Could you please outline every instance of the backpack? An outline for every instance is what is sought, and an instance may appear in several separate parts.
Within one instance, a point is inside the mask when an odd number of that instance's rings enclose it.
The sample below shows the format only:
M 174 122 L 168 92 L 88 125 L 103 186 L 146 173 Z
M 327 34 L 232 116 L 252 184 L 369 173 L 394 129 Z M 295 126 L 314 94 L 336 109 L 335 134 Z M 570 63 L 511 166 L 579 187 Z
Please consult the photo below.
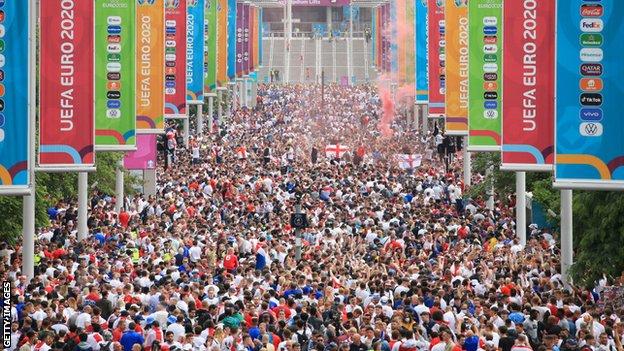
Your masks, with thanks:
M 308 351 L 309 341 L 309 339 L 304 329 L 304 332 L 302 333 L 297 332 L 296 334 L 297 336 L 297 340 L 301 346 L 301 351 Z

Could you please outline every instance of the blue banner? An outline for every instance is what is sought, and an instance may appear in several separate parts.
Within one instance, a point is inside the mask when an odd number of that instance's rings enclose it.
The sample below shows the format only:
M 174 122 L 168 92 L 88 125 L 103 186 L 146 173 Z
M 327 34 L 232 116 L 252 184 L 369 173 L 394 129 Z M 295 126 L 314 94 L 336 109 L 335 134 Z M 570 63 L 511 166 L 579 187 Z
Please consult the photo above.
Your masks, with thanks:
M 371 10 L 372 14 L 371 27 L 371 41 L 372 61 L 376 66 L 377 48 L 377 16 L 378 10 L 375 8 Z
M 0 187 L 0 193 L 20 195 L 26 193 L 30 182 L 28 174 L 29 142 L 29 124 L 28 95 L 29 91 L 28 70 L 28 60 L 29 56 L 28 45 L 28 5 L 29 1 L 8 1 L 0 0 L 0 11 L 2 15 L 2 23 L 0 33 Z
M 415 0 L 416 16 L 415 24 L 416 50 L 416 75 L 415 79 L 416 83 L 416 102 L 419 104 L 428 104 L 429 100 L 429 96 L 428 92 L 429 88 L 429 82 L 428 73 L 429 69 L 428 58 L 428 15 L 427 0 Z
M 227 43 L 228 52 L 227 73 L 229 79 L 234 79 L 236 76 L 236 22 L 237 0 L 228 0 L 228 5 L 227 24 L 228 28 Z
M 399 32 L 397 25 L 397 6 L 396 1 L 390 1 L 389 25 L 391 29 L 390 43 L 390 72 L 395 75 L 398 74 L 398 49 L 397 40 Z
M 622 110 L 622 100 L 624 96 L 624 24 L 624 1 L 618 0 L 558 0 L 557 5 L 557 56 L 556 79 L 555 186 L 563 188 L 624 189 L 624 117 Z
M 187 92 L 186 97 L 186 101 L 194 103 L 203 103 L 204 87 L 204 22 L 205 0 L 187 1 L 187 37 L 186 54 L 187 58 L 186 79 Z

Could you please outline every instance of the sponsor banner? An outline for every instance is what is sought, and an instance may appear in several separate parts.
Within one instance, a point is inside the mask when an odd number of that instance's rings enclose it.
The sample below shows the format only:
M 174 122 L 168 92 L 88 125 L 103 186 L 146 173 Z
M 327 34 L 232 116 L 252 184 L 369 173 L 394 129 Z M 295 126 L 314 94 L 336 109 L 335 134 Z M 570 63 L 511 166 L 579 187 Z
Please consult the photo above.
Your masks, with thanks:
M 446 0 L 445 6 L 446 42 L 446 92 L 445 96 L 446 110 L 445 125 L 446 133 L 450 135 L 468 135 L 468 59 L 469 55 L 468 48 L 469 35 L 468 10 L 468 0 Z
M 555 186 L 565 188 L 624 189 L 624 119 L 622 119 L 622 98 L 624 94 L 624 67 L 622 63 L 624 59 L 624 28 L 621 21 L 624 16 L 624 7 L 622 1 L 610 0 L 594 1 L 569 0 L 557 2 L 556 78 L 555 135 Z
M 95 3 L 95 134 L 96 151 L 124 151 L 135 150 L 136 118 L 136 35 L 136 0 L 103 0 Z
M 165 118 L 186 118 L 187 100 L 186 101 L 187 83 L 187 52 L 186 48 L 187 38 L 187 0 L 165 0 L 165 82 L 164 86 L 165 94 Z
M 264 54 L 263 45 L 263 33 L 264 29 L 263 24 L 263 9 L 262 7 L 258 7 L 257 17 L 258 39 L 258 46 L 257 65 L 262 67 L 263 63 L 263 52 Z
M 236 77 L 240 77 L 243 75 L 244 67 L 244 8 L 244 4 L 238 2 L 236 5 Z
M 372 57 L 375 67 L 378 67 L 377 56 L 377 35 L 378 31 L 377 27 L 378 23 L 377 21 L 378 17 L 378 8 L 374 8 L 371 12 L 371 39 Z
M 237 30 L 238 20 L 237 22 L 238 6 L 236 0 L 228 0 L 227 17 L 227 75 L 229 80 L 233 80 L 236 76 L 238 64 L 237 53 L 237 42 L 238 44 Z
M 206 71 L 204 75 L 204 86 L 207 91 L 211 91 L 216 88 L 217 80 L 217 33 L 218 25 L 217 21 L 219 0 L 207 0 L 207 7 L 205 21 L 206 21 L 205 26 L 206 33 L 204 37 L 205 42 L 204 45 L 206 49 L 205 51 L 206 59 Z
M 445 116 L 446 72 L 446 25 L 444 13 L 445 2 L 442 0 L 428 0 L 428 40 L 428 75 L 429 79 L 428 83 L 429 117 L 436 118 Z
M 264 11 L 262 7 L 259 7 L 258 10 L 258 65 L 261 66 L 263 65 L 263 56 L 264 50 L 263 46 L 264 30 L 263 17 Z
M 29 160 L 29 128 L 35 126 L 30 126 L 29 120 L 28 97 L 29 88 L 28 61 L 29 57 L 28 44 L 29 21 L 28 12 L 28 1 L 0 1 L 3 20 L 0 35 L 0 40 L 3 49 L 0 53 L 0 193 L 4 194 L 21 195 L 28 193 L 28 187 L 30 183 L 28 168 L 36 160 Z
M 124 168 L 127 170 L 151 170 L 156 169 L 157 159 L 157 145 L 156 140 L 157 136 L 154 134 L 142 134 L 137 136 L 137 151 L 129 152 L 124 155 Z
M 187 0 L 186 43 L 186 99 L 188 103 L 202 104 L 204 99 L 204 71 L 205 65 L 204 34 L 205 28 L 204 23 L 205 5 L 205 1 L 211 2 L 209 0 Z
M 419 104 L 427 104 L 429 101 L 429 83 L 428 44 L 429 29 L 428 16 L 428 5 L 427 0 L 414 0 L 416 8 L 415 31 L 416 45 L 416 70 L 415 74 L 416 88 L 416 102 Z
M 217 5 L 217 48 L 216 52 L 217 72 L 217 86 L 225 86 L 228 80 L 227 73 L 227 63 L 228 57 L 227 42 L 227 31 L 228 29 L 227 24 L 228 0 L 218 0 Z
M 252 72 L 258 69 L 259 64 L 258 59 L 259 61 L 259 31 L 258 18 L 259 8 L 254 6 L 252 8 L 252 17 L 251 31 L 252 33 L 251 38 L 251 42 Z
M 468 151 L 500 151 L 501 135 L 502 69 L 503 61 L 502 0 L 471 0 L 469 4 L 469 100 L 468 122 L 469 126 Z
M 399 65 L 399 48 L 397 39 L 399 34 L 398 26 L 397 7 L 397 2 L 392 0 L 389 4 L 388 13 L 388 21 L 389 35 L 388 39 L 389 65 L 389 70 L 392 74 L 393 77 L 397 77 L 398 73 Z
M 92 167 L 95 161 L 94 144 L 94 112 L 93 108 L 94 86 L 94 31 L 93 2 L 81 1 L 68 3 L 47 1 L 41 3 L 40 10 L 41 29 L 40 33 L 40 116 L 39 163 L 41 167 L 61 166 L 68 171 Z
M 502 169 L 529 171 L 552 170 L 554 154 L 553 144 L 554 132 L 554 73 L 555 11 L 555 2 L 547 0 L 533 2 L 523 2 L 505 1 L 504 6 L 503 30 L 505 34 L 503 45 L 503 64 L 502 133 Z
M 329 7 L 327 6 L 334 7 L 342 7 L 351 5 L 349 0 L 292 0 L 292 6 L 314 6 Z M 286 1 L 284 0 L 280 0 L 279 3 L 285 5 Z
M 164 0 L 156 0 L 154 1 L 139 1 L 137 5 L 137 16 L 136 55 L 137 59 L 136 86 L 137 91 L 136 96 L 137 133 L 164 133 L 164 93 L 163 89 L 165 78 L 165 67 L 164 58 L 165 52 L 164 21 Z
M 243 4 L 243 75 L 249 75 L 251 67 L 250 47 L 251 43 L 250 36 L 251 35 L 250 30 L 250 4 Z

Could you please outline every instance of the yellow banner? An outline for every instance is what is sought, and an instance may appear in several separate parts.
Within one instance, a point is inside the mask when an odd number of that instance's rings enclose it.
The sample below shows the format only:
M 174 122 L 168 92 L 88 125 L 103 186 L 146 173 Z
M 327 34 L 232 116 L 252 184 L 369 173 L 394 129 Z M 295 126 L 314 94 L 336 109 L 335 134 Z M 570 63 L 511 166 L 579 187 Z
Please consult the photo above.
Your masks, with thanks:
M 227 0 L 218 0 L 217 11 L 217 56 L 217 86 L 224 86 L 228 83 L 227 70 L 227 51 L 228 53 L 227 44 L 227 24 L 228 2 Z
M 136 10 L 136 97 L 137 133 L 147 134 L 152 133 L 164 133 L 164 80 L 165 76 L 164 51 L 164 0 L 156 0 L 152 2 L 138 2 Z M 109 35 L 109 42 L 115 39 L 113 35 Z
M 468 129 L 468 45 L 468 35 L 469 31 L 468 22 L 468 0 L 446 0 L 445 6 L 446 42 L 446 50 L 445 54 L 446 58 L 446 93 L 445 97 L 446 105 L 446 117 L 445 124 L 446 133 L 450 135 L 468 135 Z

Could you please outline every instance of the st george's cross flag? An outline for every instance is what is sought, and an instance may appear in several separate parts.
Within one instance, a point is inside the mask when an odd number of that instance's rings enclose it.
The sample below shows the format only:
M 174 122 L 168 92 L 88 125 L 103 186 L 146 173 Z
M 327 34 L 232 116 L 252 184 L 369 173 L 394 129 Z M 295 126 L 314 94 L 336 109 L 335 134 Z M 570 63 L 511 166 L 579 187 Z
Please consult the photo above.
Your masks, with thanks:
M 338 144 L 334 144 L 336 145 L 327 145 L 325 148 L 326 157 L 330 158 L 331 159 L 338 159 L 343 157 L 345 153 L 349 151 L 349 149 L 344 145 Z
M 399 154 L 396 156 L 398 161 L 400 169 L 413 169 L 417 167 L 420 167 L 422 163 L 422 154 Z

